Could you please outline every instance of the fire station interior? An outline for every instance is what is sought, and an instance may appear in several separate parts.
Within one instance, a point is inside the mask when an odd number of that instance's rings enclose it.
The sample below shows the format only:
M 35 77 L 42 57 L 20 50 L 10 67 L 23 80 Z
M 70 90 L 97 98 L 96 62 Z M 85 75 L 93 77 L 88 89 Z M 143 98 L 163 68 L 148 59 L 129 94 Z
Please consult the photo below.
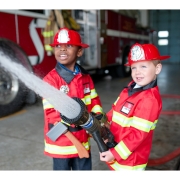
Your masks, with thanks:
M 146 12 L 143 10 L 121 10 L 121 13 L 126 16 L 133 17 L 137 17 L 137 25 L 141 26 L 142 29 L 147 27 L 153 29 L 156 34 L 156 39 L 152 40 L 158 48 L 161 55 L 170 55 L 170 58 L 162 62 L 162 72 L 158 75 L 157 80 L 163 104 L 162 110 L 153 136 L 152 147 L 147 166 L 146 171 L 161 171 L 165 170 L 172 171 L 180 170 L 180 130 L 180 81 L 178 80 L 180 76 L 180 35 L 179 31 L 180 27 L 179 19 L 180 15 L 180 10 L 149 10 Z M 52 159 L 43 154 L 44 148 L 44 116 L 41 96 L 37 100 L 34 104 L 26 104 L 18 111 L 4 117 L 0 117 L 0 170 L 52 170 Z M 123 77 L 115 77 L 108 73 L 102 76 L 95 74 L 92 75 L 96 90 L 100 97 L 104 111 L 108 112 L 123 88 L 132 80 L 131 76 Z M 110 171 L 107 165 L 99 159 L 99 150 L 96 142 L 91 137 L 92 169 L 94 171 Z

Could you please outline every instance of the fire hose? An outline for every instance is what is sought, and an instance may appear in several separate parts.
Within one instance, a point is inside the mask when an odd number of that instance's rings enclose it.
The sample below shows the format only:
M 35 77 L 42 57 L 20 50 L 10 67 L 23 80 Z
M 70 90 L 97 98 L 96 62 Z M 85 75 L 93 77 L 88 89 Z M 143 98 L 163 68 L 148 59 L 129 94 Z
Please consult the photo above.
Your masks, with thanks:
M 7 55 L 0 51 L 0 65 L 7 70 L 12 74 L 16 76 L 29 88 L 42 97 L 48 100 L 53 105 L 56 110 L 63 113 L 62 118 L 65 122 L 79 126 L 80 126 L 89 132 L 97 143 L 100 151 L 101 152 L 107 151 L 111 146 L 115 146 L 116 143 L 114 142 L 112 133 L 106 127 L 102 127 L 100 123 L 95 116 L 87 111 L 86 107 L 84 103 L 81 99 L 75 98 L 71 98 L 49 84 L 43 81 L 38 77 L 29 72 L 27 69 L 20 64 L 15 62 Z M 66 134 L 64 135 L 69 136 L 72 134 L 67 131 L 67 127 L 64 127 L 62 123 L 59 122 L 52 128 L 50 130 L 47 134 L 54 141 L 62 134 Z M 108 138 L 108 142 L 106 145 L 103 139 Z M 66 101 L 67 99 L 70 103 L 61 103 Z M 57 101 L 58 98 L 61 101 Z M 74 138 L 71 140 L 74 141 Z M 71 113 L 67 112 L 71 111 Z M 84 155 L 87 156 L 87 154 Z
M 180 155 L 180 148 L 177 149 L 171 153 L 167 154 L 167 155 L 160 158 L 153 159 L 149 159 L 148 162 L 147 166 L 150 166 L 148 167 L 153 166 L 161 165 L 175 158 Z
M 74 98 L 75 102 L 71 100 L 71 98 L 66 95 L 48 84 L 44 82 L 39 78 L 31 73 L 25 68 L 21 65 L 13 61 L 6 55 L 1 52 L 0 53 L 0 65 L 10 72 L 10 73 L 15 75 L 29 88 L 34 91 L 42 97 L 46 98 L 49 102 L 53 104 L 55 109 L 61 112 L 65 113 L 66 116 L 62 115 L 62 119 L 66 122 L 70 124 L 74 124 L 78 126 L 78 125 L 87 130 L 93 137 L 95 141 L 96 141 L 100 151 L 101 152 L 107 151 L 110 147 L 115 147 L 116 143 L 112 134 L 107 127 L 102 127 L 96 117 L 92 114 L 87 112 L 84 102 L 77 98 Z M 178 149 L 166 156 L 158 159 L 149 159 L 148 166 L 150 166 L 162 164 L 174 158 L 180 154 L 180 148 L 178 148 Z M 69 134 L 66 130 L 67 129 L 61 126 L 62 133 L 66 133 L 67 134 L 69 136 L 70 132 Z M 55 133 L 57 132 L 56 130 L 54 135 L 53 133 L 53 138 L 55 138 L 56 139 L 60 135 Z M 71 103 L 66 104 L 62 103 L 64 99 L 65 102 L 67 98 Z M 70 109 L 73 113 L 68 114 L 66 109 Z M 81 107 L 79 114 L 77 109 L 79 109 L 79 103 Z M 108 139 L 108 143 L 104 143 L 104 139 Z M 175 98 L 180 98 L 180 96 L 172 96 Z M 55 100 L 59 99 L 62 101 L 57 101 Z M 78 116 L 74 118 L 77 114 Z
M 77 102 L 78 102 L 81 108 L 81 110 L 78 116 L 72 119 L 68 118 L 62 114 L 61 115 L 61 119 L 62 117 L 63 121 L 69 124 L 73 124 L 76 126 L 80 126 L 86 130 L 91 134 L 93 138 L 96 142 L 98 146 L 100 152 L 104 152 L 108 150 L 109 148 L 113 147 L 117 144 L 114 140 L 114 136 L 112 134 L 109 129 L 104 126 L 101 126 L 101 125 L 98 119 L 92 114 L 88 112 L 84 103 L 81 99 L 75 97 L 71 98 L 73 99 Z M 106 138 L 108 141 L 106 144 L 104 141 Z
M 180 155 L 180 148 L 177 148 L 177 149 L 170 153 L 160 158 L 154 158 L 156 159 L 150 158 L 148 161 L 147 167 L 148 166 L 154 166 L 161 165 L 168 162 L 177 157 Z M 164 98 L 171 98 L 180 99 L 180 95 L 163 94 L 162 94 L 161 97 Z M 162 111 L 161 114 L 165 115 L 169 115 L 173 114 L 178 115 L 180 114 L 180 111 Z

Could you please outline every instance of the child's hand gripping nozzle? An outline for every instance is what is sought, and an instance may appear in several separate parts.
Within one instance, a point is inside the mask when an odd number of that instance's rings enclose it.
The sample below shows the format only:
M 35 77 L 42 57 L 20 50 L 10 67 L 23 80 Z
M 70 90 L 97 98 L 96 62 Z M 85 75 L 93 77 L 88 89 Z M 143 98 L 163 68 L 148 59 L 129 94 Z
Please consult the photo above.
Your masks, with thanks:
M 96 114 L 92 113 L 95 118 L 98 119 L 101 125 L 101 136 L 104 141 L 106 141 L 106 144 L 108 148 L 111 148 L 116 146 L 117 144 L 114 140 L 114 136 L 111 131 L 110 131 L 108 127 L 105 126 L 106 123 L 107 125 L 107 119 L 106 114 Z
M 109 129 L 104 126 L 103 125 L 102 127 L 100 122 L 96 117 L 96 116 L 91 113 L 88 112 L 84 103 L 81 99 L 74 97 L 73 98 L 74 100 L 78 102 L 81 107 L 81 111 L 78 116 L 72 119 L 68 119 L 67 117 L 61 114 L 61 118 L 62 118 L 64 122 L 71 124 L 73 124 L 77 126 L 81 126 L 82 128 L 86 130 L 91 134 L 93 138 L 96 142 L 98 146 L 100 152 L 104 152 L 108 150 L 109 148 L 109 146 L 104 141 L 104 139 L 108 139 L 108 143 L 110 140 L 114 140 L 114 138 L 112 134 L 109 130 Z M 112 143 L 116 144 L 115 142 Z

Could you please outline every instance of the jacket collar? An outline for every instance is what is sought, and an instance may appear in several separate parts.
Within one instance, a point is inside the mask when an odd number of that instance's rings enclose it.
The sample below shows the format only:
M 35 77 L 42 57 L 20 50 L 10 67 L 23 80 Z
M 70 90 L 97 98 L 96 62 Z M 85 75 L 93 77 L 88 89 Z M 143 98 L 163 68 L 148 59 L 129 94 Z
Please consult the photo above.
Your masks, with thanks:
M 157 77 L 155 80 L 145 86 L 138 88 L 133 89 L 136 84 L 133 80 L 130 85 L 126 88 L 128 88 L 128 95 L 130 96 L 137 92 L 143 91 L 157 86 Z
M 77 71 L 77 72 L 70 71 L 69 69 L 68 69 L 63 65 L 59 63 L 57 63 L 55 69 L 59 75 L 63 78 L 65 82 L 69 84 L 75 76 L 76 74 L 80 73 L 85 74 L 89 74 L 87 71 L 78 64 L 76 62 L 75 67 Z

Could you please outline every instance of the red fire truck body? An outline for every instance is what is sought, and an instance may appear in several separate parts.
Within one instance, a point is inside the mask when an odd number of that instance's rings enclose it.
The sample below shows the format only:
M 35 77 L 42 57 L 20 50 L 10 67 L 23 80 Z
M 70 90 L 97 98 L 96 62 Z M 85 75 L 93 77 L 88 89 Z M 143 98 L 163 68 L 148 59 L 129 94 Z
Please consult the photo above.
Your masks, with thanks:
M 149 43 L 149 33 L 144 30 L 138 30 L 136 27 L 136 19 L 125 16 L 115 11 L 109 10 L 72 10 L 72 16 L 81 27 L 80 32 L 83 42 L 91 46 L 84 51 L 84 55 L 77 62 L 91 73 L 102 74 L 107 70 L 112 76 L 121 77 L 130 76 L 130 69 L 124 66 L 127 60 L 127 56 L 129 52 L 130 46 L 136 42 L 143 43 Z M 53 68 L 55 67 L 56 61 L 53 55 L 49 56 L 46 52 L 44 48 L 43 30 L 44 30 L 47 20 L 49 11 L 45 10 L 40 13 L 26 10 L 0 10 L 0 51 L 3 51 L 7 55 L 12 56 L 29 70 L 41 78 Z M 5 116 L 17 111 L 26 103 L 33 104 L 36 100 L 37 97 L 33 91 L 29 90 L 25 92 L 26 87 L 18 80 L 14 76 L 3 70 L 1 70 L 0 77 L 0 117 Z M 13 86 L 17 86 L 16 92 L 11 91 Z
M 7 12 L 0 12 L 0 20 L 2 23 L 0 26 L 0 36 L 1 38 L 5 38 L 12 41 L 21 47 L 28 57 L 34 73 L 42 77 L 43 76 L 51 69 L 55 66 L 55 62 L 56 62 L 53 57 L 54 56 L 47 56 L 47 55 L 44 50 L 43 41 L 42 31 L 45 26 L 45 24 L 47 20 L 47 16 L 43 15 L 41 15 L 29 12 L 17 11 L 9 11 Z

